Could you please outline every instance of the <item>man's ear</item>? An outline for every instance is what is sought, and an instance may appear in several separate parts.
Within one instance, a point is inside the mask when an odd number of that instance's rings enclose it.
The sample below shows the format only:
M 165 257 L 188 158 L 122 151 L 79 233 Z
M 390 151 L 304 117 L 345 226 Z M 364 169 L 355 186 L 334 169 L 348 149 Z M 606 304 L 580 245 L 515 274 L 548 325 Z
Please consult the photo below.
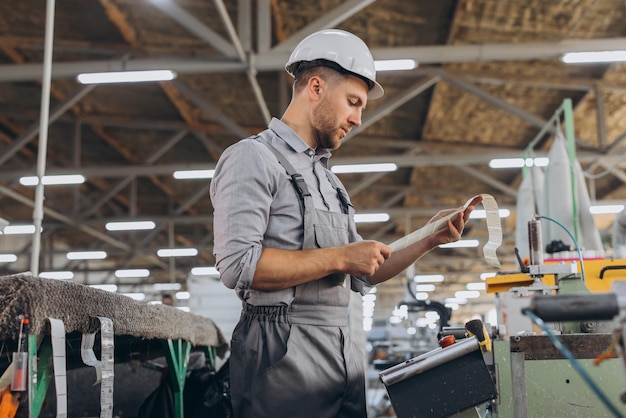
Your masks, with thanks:
M 309 93 L 312 97 L 316 99 L 320 97 L 321 92 L 324 82 L 319 76 L 314 76 L 310 77 L 307 85 Z

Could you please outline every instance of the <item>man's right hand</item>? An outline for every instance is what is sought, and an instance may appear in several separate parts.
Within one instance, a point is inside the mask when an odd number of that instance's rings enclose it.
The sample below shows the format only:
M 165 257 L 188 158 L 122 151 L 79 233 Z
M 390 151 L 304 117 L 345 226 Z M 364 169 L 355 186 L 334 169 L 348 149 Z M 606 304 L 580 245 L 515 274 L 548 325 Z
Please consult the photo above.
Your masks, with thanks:
M 342 251 L 342 257 L 344 261 L 344 267 L 340 270 L 346 273 L 358 277 L 374 275 L 380 267 L 390 256 L 392 251 L 390 247 L 380 242 L 372 240 L 367 240 L 351 243 L 340 248 Z

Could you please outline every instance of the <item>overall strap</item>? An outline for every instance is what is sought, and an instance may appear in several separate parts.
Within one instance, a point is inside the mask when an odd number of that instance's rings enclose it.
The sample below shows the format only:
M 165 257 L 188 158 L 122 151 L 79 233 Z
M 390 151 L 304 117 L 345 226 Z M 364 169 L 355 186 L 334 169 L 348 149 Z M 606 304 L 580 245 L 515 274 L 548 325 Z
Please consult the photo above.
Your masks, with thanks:
M 305 197 L 311 197 L 310 193 L 302 175 L 298 173 L 284 156 L 284 155 L 268 142 L 260 141 L 260 142 L 267 146 L 270 150 L 276 157 L 278 161 L 285 169 L 287 173 L 291 178 L 291 182 L 299 198 L 302 213 L 304 216 L 305 206 Z M 257 141 L 259 137 L 257 136 Z
M 338 199 L 340 203 L 342 208 L 342 212 L 345 214 L 349 214 L 349 207 L 352 206 L 348 197 L 347 193 L 331 173 L 331 171 L 325 168 L 326 172 L 326 176 L 329 181 L 334 189 L 336 190 Z

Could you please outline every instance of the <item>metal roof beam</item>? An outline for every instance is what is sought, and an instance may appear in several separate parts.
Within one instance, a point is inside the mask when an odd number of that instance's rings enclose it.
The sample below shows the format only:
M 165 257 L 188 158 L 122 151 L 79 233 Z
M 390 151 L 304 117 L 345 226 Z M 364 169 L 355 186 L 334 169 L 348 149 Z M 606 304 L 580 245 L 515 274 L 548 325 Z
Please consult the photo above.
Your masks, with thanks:
M 237 57 L 237 52 L 233 45 L 224 39 L 218 34 L 201 22 L 195 17 L 171 1 L 159 1 L 155 0 L 149 2 L 181 25 L 183 27 L 228 57 Z
M 310 34 L 323 29 L 332 28 L 338 25 L 354 15 L 374 2 L 376 0 L 349 0 L 340 5 L 333 10 L 326 12 L 319 18 L 303 28 L 281 43 L 272 49 L 273 52 L 286 52 L 288 55 L 294 47 L 303 39 Z M 287 60 L 282 63 L 284 64 Z
M 21 149 L 40 133 L 40 123 L 37 122 L 32 125 L 23 133 L 11 143 L 8 149 L 2 151 L 0 157 L 0 166 L 10 159 Z M 86 85 L 79 88 L 62 102 L 56 105 L 50 112 L 49 121 L 48 125 L 52 124 L 57 119 L 76 103 L 79 101 L 96 87 L 96 85 Z
M 466 45 L 448 45 L 372 48 L 374 59 L 415 59 L 421 64 L 437 64 L 455 62 L 507 61 L 546 59 L 555 59 L 567 52 L 612 50 L 623 49 L 626 38 L 606 38 L 602 39 L 588 39 L 566 40 L 552 42 L 506 43 Z M 212 59 L 124 59 L 93 61 L 52 63 L 52 78 L 67 78 L 85 72 L 170 69 L 182 74 L 197 74 L 248 71 L 248 65 L 235 58 L 228 59 L 221 57 Z M 41 79 L 42 63 L 0 65 L 0 82 L 34 80 Z M 271 51 L 255 55 L 254 63 L 256 71 L 273 71 L 282 70 L 290 55 L 289 51 Z
M 332 165 L 361 164 L 394 163 L 399 167 L 425 167 L 471 165 L 487 165 L 491 159 L 500 158 L 521 158 L 522 150 L 501 149 L 492 147 L 487 147 L 482 151 L 447 153 L 443 154 L 426 153 L 419 155 L 385 155 L 350 157 L 335 157 L 331 159 Z M 169 175 L 178 170 L 209 170 L 215 168 L 215 162 L 209 163 L 191 163 L 157 164 L 150 165 L 140 164 L 89 166 L 74 168 L 47 167 L 47 175 L 75 174 L 79 173 L 88 178 L 111 177 Z M 595 162 L 599 164 L 626 167 L 626 163 L 621 155 L 608 155 L 597 152 L 587 151 L 577 152 L 577 160 L 584 164 Z M 14 180 L 23 176 L 32 176 L 36 172 L 34 167 L 30 169 L 0 171 L 0 180 Z M 536 157 L 547 156 L 546 152 L 536 153 Z

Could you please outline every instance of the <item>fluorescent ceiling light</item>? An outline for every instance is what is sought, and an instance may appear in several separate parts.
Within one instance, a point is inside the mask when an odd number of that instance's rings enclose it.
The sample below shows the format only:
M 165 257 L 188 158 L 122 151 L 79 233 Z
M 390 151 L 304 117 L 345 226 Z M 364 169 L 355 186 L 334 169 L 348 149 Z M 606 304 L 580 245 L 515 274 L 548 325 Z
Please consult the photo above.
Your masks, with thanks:
M 492 277 L 494 277 L 498 274 L 495 272 L 484 272 L 486 273 L 481 273 L 479 277 L 480 277 L 481 280 L 487 280 L 485 279 Z
M 41 272 L 39 273 L 39 277 L 51 279 L 68 280 L 69 280 L 73 279 L 74 275 L 75 274 L 71 271 L 50 271 L 46 272 Z
M 17 255 L 13 254 L 0 254 L 0 262 L 4 263 L 8 263 L 17 261 Z
M 219 276 L 219 273 L 216 267 L 196 267 L 191 269 L 191 274 L 194 275 L 198 276 L 205 275 L 210 275 L 215 276 L 215 275 Z
M 184 291 L 182 292 L 177 292 L 175 295 L 177 299 L 182 300 L 189 299 L 190 297 L 190 293 L 188 292 Z
M 112 292 L 116 292 L 117 290 L 117 285 L 113 284 L 99 284 L 94 285 L 89 285 L 89 287 L 90 287 L 101 290 Z
M 486 211 L 482 209 L 476 209 L 472 211 L 470 215 L 470 219 L 485 219 L 486 217 Z M 502 218 L 506 218 L 510 215 L 510 211 L 507 209 L 499 209 L 499 217 Z
M 465 291 L 459 291 L 455 292 L 455 298 L 466 299 L 476 298 L 480 297 L 480 292 L 476 290 L 467 290 Z
M 87 73 L 79 74 L 77 77 L 78 82 L 82 84 L 122 83 L 133 82 L 166 81 L 176 78 L 176 72 L 169 70 L 149 70 L 145 71 L 131 71 L 111 72 Z
M 153 287 L 154 290 L 167 291 L 179 290 L 181 288 L 181 284 L 179 283 L 155 283 L 154 282 Z
M 434 284 L 430 283 L 428 284 L 420 284 L 416 285 L 416 291 L 419 292 L 430 292 L 435 291 L 436 287 Z
M 186 312 L 190 312 L 190 308 L 188 307 L 180 306 L 176 306 L 176 308 L 182 311 Z
M 446 298 L 444 302 L 447 304 L 448 303 L 453 303 L 458 304 L 460 305 L 465 304 L 468 302 L 466 298 L 462 298 L 457 297 L 453 298 Z
M 428 300 L 429 298 L 429 293 L 425 292 L 418 292 L 415 294 L 415 298 L 418 300 Z
M 177 179 L 203 179 L 212 178 L 214 174 L 215 170 L 183 170 L 179 171 L 175 171 L 172 176 Z
M 100 259 L 104 259 L 107 257 L 107 253 L 104 251 L 84 251 L 80 252 L 68 252 L 65 257 L 70 260 L 79 260 Z
M 390 60 L 375 60 L 375 71 L 384 71 L 407 70 L 411 70 L 417 67 L 416 61 L 412 59 L 394 59 Z
M 116 231 L 139 230 L 150 230 L 155 228 L 156 226 L 155 222 L 151 221 L 131 221 L 127 222 L 108 222 L 105 226 L 106 229 L 110 231 Z
M 115 276 L 119 278 L 138 277 L 147 277 L 150 275 L 150 271 L 147 269 L 122 269 L 114 271 Z
M 34 225 L 9 225 L 4 228 L 4 232 L 3 233 L 7 235 L 28 234 L 32 234 L 36 231 L 34 230 L 36 229 Z
M 371 213 L 367 214 L 355 214 L 354 219 L 355 223 L 363 223 L 370 222 L 368 223 L 385 222 L 390 219 L 389 214 L 385 213 Z
M 458 303 L 454 303 L 448 302 L 450 303 L 445 303 L 445 307 L 452 309 L 454 311 L 459 309 L 459 305 Z
M 156 254 L 160 257 L 167 257 L 188 256 L 195 256 L 198 254 L 198 250 L 195 248 L 174 248 L 170 249 L 159 249 Z
M 468 290 L 472 290 L 477 291 L 486 290 L 486 283 L 484 282 L 474 282 L 470 283 L 467 283 L 466 285 L 466 289 Z
M 77 184 L 81 184 L 85 182 L 85 177 L 77 174 L 78 175 L 59 175 L 43 176 L 42 184 L 47 185 L 58 185 Z M 36 186 L 39 182 L 38 176 L 26 176 L 20 178 L 19 181 L 22 185 L 29 186 Z
M 122 293 L 122 295 L 129 297 L 135 300 L 140 301 L 144 300 L 146 296 L 144 293 Z
M 494 159 L 490 160 L 489 165 L 492 168 L 517 168 L 537 166 L 538 167 L 546 167 L 549 163 L 549 158 L 545 157 L 537 157 L 535 158 L 508 158 Z
M 376 294 L 369 293 L 367 294 L 362 296 L 362 300 L 365 301 L 370 301 L 375 302 L 376 298 L 377 298 Z
M 594 205 L 589 208 L 591 214 L 615 214 L 620 212 L 624 210 L 624 205 Z
M 446 244 L 439 245 L 440 248 L 471 248 L 478 247 L 479 245 L 479 241 L 477 240 L 460 240 L 458 241 Z
M 385 172 L 392 172 L 397 170 L 397 165 L 393 163 L 380 163 L 378 164 L 362 164 L 340 165 L 335 165 L 330 168 L 333 173 L 362 173 Z
M 432 275 L 415 275 L 413 279 L 414 282 L 419 283 L 430 283 L 443 282 L 444 280 L 444 276 L 439 274 L 436 274 Z
M 561 59 L 566 63 L 596 63 L 611 62 L 626 61 L 626 50 L 616 50 L 614 51 L 600 51 L 578 52 L 572 52 L 564 54 Z

